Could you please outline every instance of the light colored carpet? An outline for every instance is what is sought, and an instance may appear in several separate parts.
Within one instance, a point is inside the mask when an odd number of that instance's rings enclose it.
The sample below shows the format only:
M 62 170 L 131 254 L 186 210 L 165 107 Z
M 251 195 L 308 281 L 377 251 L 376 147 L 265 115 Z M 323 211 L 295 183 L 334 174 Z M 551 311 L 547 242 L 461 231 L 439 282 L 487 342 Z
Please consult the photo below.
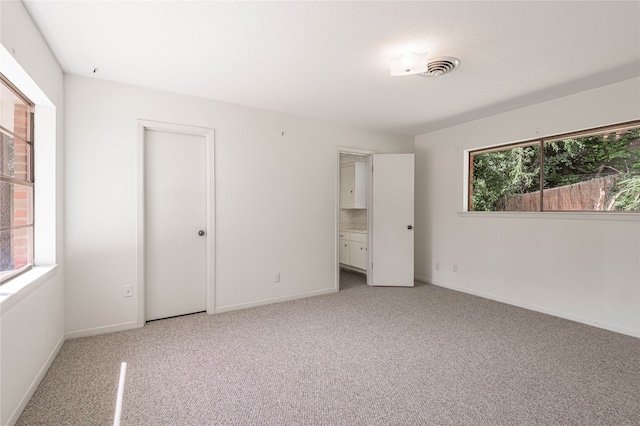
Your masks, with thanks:
M 215 315 L 197 314 L 149 323 L 141 329 L 67 341 L 17 424 L 22 425 L 112 425 L 121 362 L 128 363 L 122 418 L 122 425 L 577 425 L 640 425 L 640 339 L 634 338 L 421 283 L 414 288 L 368 288 L 360 274 L 343 272 L 340 293 Z

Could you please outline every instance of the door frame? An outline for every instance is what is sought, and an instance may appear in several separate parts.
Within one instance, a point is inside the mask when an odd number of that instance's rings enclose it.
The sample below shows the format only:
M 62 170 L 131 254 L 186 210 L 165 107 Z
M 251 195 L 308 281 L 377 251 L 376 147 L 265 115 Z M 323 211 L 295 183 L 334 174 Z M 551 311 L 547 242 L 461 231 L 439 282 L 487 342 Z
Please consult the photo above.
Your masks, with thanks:
M 367 156 L 368 181 L 367 188 L 367 242 L 369 249 L 367 253 L 367 272 L 366 274 L 367 284 L 370 285 L 371 275 L 370 271 L 371 265 L 371 256 L 368 255 L 371 251 L 372 238 L 370 225 L 371 221 L 371 200 L 372 188 L 371 155 L 376 153 L 376 151 L 342 146 L 338 146 L 336 157 L 336 179 L 335 202 L 336 202 L 335 215 L 335 290 L 339 292 L 340 276 L 340 263 L 339 259 L 340 239 L 340 174 L 341 170 L 340 163 L 340 154 L 347 154 Z
M 209 315 L 215 313 L 215 204 L 214 183 L 212 179 L 214 175 L 214 129 L 201 127 L 138 119 L 137 124 L 137 281 L 134 294 L 137 298 L 137 327 L 143 327 L 145 323 L 145 301 L 146 297 L 145 272 L 146 263 L 145 236 L 146 215 L 145 200 L 145 131 L 149 130 L 200 136 L 205 137 L 206 165 L 206 219 L 207 235 L 206 258 L 206 310 Z

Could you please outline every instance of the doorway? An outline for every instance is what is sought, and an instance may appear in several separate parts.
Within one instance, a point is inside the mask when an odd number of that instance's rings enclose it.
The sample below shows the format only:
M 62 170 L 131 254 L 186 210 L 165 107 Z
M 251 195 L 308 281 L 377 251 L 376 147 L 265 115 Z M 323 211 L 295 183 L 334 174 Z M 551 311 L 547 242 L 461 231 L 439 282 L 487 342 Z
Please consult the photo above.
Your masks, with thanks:
M 368 235 L 369 223 L 368 207 L 369 189 L 369 154 L 365 152 L 340 151 L 338 161 L 339 172 L 338 217 L 338 252 L 339 256 L 338 275 L 338 289 L 343 290 L 354 285 L 366 283 L 367 272 L 369 263 Z
M 214 230 L 212 225 L 213 209 L 212 182 L 213 130 L 153 122 L 139 122 L 139 228 L 138 232 L 139 244 L 138 322 L 141 327 L 146 321 L 205 311 L 213 314 L 214 306 L 212 275 Z
M 414 287 L 414 154 L 379 154 L 369 151 L 338 148 L 337 223 L 337 244 L 336 290 L 340 290 L 341 271 L 354 271 L 366 277 L 366 284 L 370 286 L 391 286 Z

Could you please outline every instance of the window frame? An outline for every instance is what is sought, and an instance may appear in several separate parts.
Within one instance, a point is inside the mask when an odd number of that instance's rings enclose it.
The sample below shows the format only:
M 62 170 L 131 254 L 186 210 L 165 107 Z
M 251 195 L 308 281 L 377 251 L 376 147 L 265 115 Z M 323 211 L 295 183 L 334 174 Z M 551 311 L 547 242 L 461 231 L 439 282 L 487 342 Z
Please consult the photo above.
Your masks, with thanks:
M 544 210 L 543 199 L 544 201 L 544 177 L 545 157 L 544 153 L 545 143 L 554 142 L 603 134 L 640 127 L 640 119 L 571 132 L 564 133 L 522 141 L 490 146 L 484 148 L 472 149 L 465 151 L 465 170 L 467 174 L 467 179 L 465 185 L 465 199 L 464 211 L 471 213 L 507 213 L 505 212 L 496 210 L 490 211 L 479 211 L 473 210 L 473 177 L 474 155 L 502 151 L 519 147 L 539 145 L 540 154 L 539 186 L 538 190 L 540 194 L 539 208 L 536 212 L 531 210 L 525 211 L 512 211 L 508 213 L 558 213 L 562 214 L 571 213 L 589 213 L 600 214 L 604 213 L 625 214 L 639 214 L 640 210 Z
M 4 74 L 0 73 L 0 83 L 27 105 L 27 135 L 26 140 L 9 129 L 0 126 L 2 132 L 15 138 L 19 138 L 25 142 L 27 146 L 26 167 L 27 167 L 26 180 L 18 178 L 14 176 L 7 176 L 0 174 L 0 183 L 17 184 L 31 188 L 31 193 L 30 204 L 28 208 L 31 213 L 31 223 L 23 225 L 16 225 L 12 218 L 10 226 L 0 226 L 0 231 L 13 231 L 17 229 L 31 229 L 31 236 L 30 243 L 27 248 L 27 252 L 31 252 L 31 256 L 30 262 L 17 269 L 4 271 L 0 271 L 0 282 L 0 287 L 20 275 L 32 269 L 35 261 L 35 182 L 35 163 L 34 159 L 35 151 L 34 147 L 35 119 L 35 104 L 16 87 Z

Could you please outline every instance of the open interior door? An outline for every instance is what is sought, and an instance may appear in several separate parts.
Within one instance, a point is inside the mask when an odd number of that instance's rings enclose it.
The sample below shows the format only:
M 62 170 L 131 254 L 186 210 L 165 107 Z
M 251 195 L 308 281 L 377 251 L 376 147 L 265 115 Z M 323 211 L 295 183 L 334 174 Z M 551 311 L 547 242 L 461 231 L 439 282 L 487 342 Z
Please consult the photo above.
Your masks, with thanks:
M 414 154 L 373 154 L 372 159 L 373 170 L 372 177 L 371 230 L 369 248 L 371 267 L 369 284 L 375 286 L 402 286 L 413 287 L 414 281 Z

